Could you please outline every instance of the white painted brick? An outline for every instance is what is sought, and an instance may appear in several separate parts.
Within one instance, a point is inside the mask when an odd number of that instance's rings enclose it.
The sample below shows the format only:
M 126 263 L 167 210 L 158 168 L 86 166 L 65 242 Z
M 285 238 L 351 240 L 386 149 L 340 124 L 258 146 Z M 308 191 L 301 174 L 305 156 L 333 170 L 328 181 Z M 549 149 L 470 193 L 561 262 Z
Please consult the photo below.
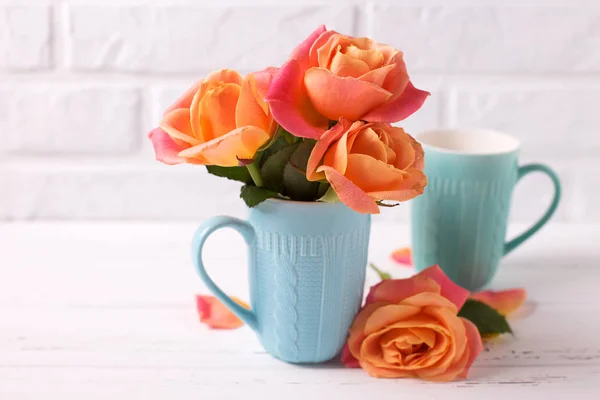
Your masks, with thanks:
M 587 156 L 597 157 L 600 151 L 600 128 L 598 110 L 599 89 L 589 88 L 554 88 L 547 86 L 533 89 L 483 88 L 457 88 L 454 121 L 455 126 L 492 128 L 504 131 L 518 137 L 522 143 L 522 154 L 527 157 L 533 157 L 541 160 L 545 157 L 557 157 L 561 158 Z
M 137 89 L 118 87 L 99 87 L 67 85 L 40 86 L 26 85 L 0 86 L 0 141 L 8 151 L 45 154 L 58 153 L 89 154 L 123 154 L 135 149 L 140 137 L 140 115 L 141 99 Z
M 166 86 L 157 87 L 152 90 L 152 124 L 155 125 L 162 119 L 163 112 L 195 82 L 191 80 L 188 85 L 181 84 L 177 84 Z
M 239 197 L 240 184 L 209 175 L 204 167 L 172 166 L 158 166 L 154 168 L 134 168 L 126 166 L 112 167 L 83 167 L 69 169 L 55 168 L 46 168 L 40 165 L 40 169 L 15 167 L 0 171 L 0 219 L 195 219 L 200 219 L 219 214 L 230 214 L 243 217 L 246 207 Z
M 517 71 L 521 72 L 552 71 L 572 72 L 577 71 L 600 71 L 600 7 L 506 7 L 498 6 L 446 7 L 440 6 L 422 7 L 373 5 L 368 18 L 369 34 L 376 40 L 394 45 L 405 52 L 410 71 L 431 71 L 442 72 L 451 71 L 492 72 Z
M 74 6 L 70 7 L 69 45 L 72 66 L 77 69 L 101 70 L 194 72 L 228 67 L 242 69 L 261 69 L 269 65 L 277 65 L 285 60 L 293 48 L 321 23 L 327 23 L 332 27 L 351 34 L 353 25 L 354 7 L 341 6 L 323 7 L 319 6 L 303 7 L 201 7 L 180 5 L 176 6 Z
M 588 162 L 584 162 L 573 165 L 574 168 L 577 168 L 576 183 L 575 202 L 568 207 L 568 211 L 571 219 L 575 222 L 586 223 L 600 223 L 600 190 L 600 163 L 597 158 Z
M 419 78 L 411 77 L 413 84 L 418 88 L 432 93 L 426 100 L 422 107 L 416 112 L 406 119 L 394 124 L 405 129 L 405 131 L 413 135 L 419 132 L 437 128 L 442 125 L 441 114 L 442 106 L 444 103 L 445 93 L 440 89 L 438 83 L 433 83 L 428 80 Z
M 0 69 L 17 70 L 23 69 L 28 70 L 45 69 L 51 66 L 51 55 L 50 46 L 51 40 L 50 9 L 46 6 L 0 6 Z

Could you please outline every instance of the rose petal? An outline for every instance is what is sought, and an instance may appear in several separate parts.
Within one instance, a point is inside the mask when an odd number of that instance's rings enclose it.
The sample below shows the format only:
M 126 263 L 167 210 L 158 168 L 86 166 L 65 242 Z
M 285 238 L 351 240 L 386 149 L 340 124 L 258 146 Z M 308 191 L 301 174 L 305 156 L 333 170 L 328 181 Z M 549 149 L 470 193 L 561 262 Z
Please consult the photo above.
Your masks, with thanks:
M 376 46 L 375 41 L 368 42 L 369 48 L 361 48 L 355 44 L 359 44 L 355 39 L 352 45 L 348 46 L 344 49 L 344 53 L 352 57 L 362 61 L 368 65 L 370 70 L 376 70 L 384 65 L 384 57 L 383 53 L 376 48 L 370 48 L 372 46 Z
M 317 173 L 323 171 L 325 174 L 327 179 L 342 202 L 352 209 L 360 213 L 380 214 L 380 211 L 376 201 L 343 175 L 333 168 L 326 166 L 321 166 L 317 169 Z
M 367 322 L 370 317 L 378 308 L 390 304 L 386 302 L 380 302 L 376 303 L 366 304 L 357 314 L 349 330 L 349 337 L 347 341 L 348 348 L 353 357 L 358 358 L 360 354 L 360 346 L 365 337 L 364 329 Z
M 434 320 L 426 318 L 414 317 L 421 311 L 420 307 L 402 304 L 391 304 L 378 307 L 367 320 L 364 329 L 364 334 L 367 336 L 386 328 L 393 324 L 396 327 L 418 327 L 425 324 L 431 323 Z
M 402 95 L 410 81 L 407 71 L 402 52 L 395 49 L 391 49 L 392 56 L 386 64 L 395 66 L 387 75 L 382 87 L 393 94 L 392 100 L 397 98 Z
M 393 260 L 400 264 L 406 265 L 407 266 L 412 267 L 412 255 L 411 248 L 409 247 L 404 247 L 396 250 L 392 252 L 391 257 Z
M 204 80 L 200 80 L 195 82 L 191 87 L 187 89 L 185 93 L 178 98 L 174 103 L 165 110 L 164 115 L 176 109 L 186 108 L 190 108 L 192 101 L 193 97 L 197 92 Z
M 422 171 L 411 168 L 405 171 L 404 179 L 399 183 L 398 187 L 380 191 L 375 191 L 369 192 L 369 195 L 376 199 L 385 200 L 393 200 L 401 202 L 410 200 L 422 194 L 427 183 L 427 178 Z
M 334 75 L 326 69 L 313 67 L 306 71 L 304 78 L 304 83 L 309 97 L 315 109 L 321 114 L 331 120 L 338 120 L 342 118 L 353 120 L 365 119 L 362 118 L 365 114 L 386 102 L 393 94 L 383 89 L 372 84 L 349 77 L 339 77 Z
M 387 127 L 386 131 L 393 141 L 393 149 L 396 155 L 394 166 L 399 169 L 404 170 L 408 169 L 414 164 L 417 157 L 417 153 L 413 145 L 413 140 L 401 127 Z
M 202 142 L 193 136 L 192 128 L 190 122 L 191 117 L 189 109 L 176 109 L 165 114 L 159 125 L 177 144 L 183 147 L 186 145 L 196 145 Z
M 456 284 L 449 278 L 446 275 L 438 265 L 432 265 L 415 276 L 419 276 L 432 279 L 439 284 L 441 291 L 441 295 L 445 297 L 455 304 L 458 310 L 460 310 L 469 296 L 470 292 Z
M 432 309 L 439 310 L 443 308 L 445 309 L 449 309 L 453 314 L 457 314 L 459 310 L 456 307 L 454 303 L 445 297 L 438 291 L 424 291 L 415 294 L 409 297 L 402 300 L 402 304 L 407 304 L 412 305 L 426 309 L 430 308 Z M 439 316 L 436 314 L 432 314 L 430 315 Z
M 197 294 L 196 299 L 197 310 L 199 314 L 200 322 L 205 324 L 214 329 L 237 329 L 245 324 L 224 305 L 219 300 L 212 296 L 198 295 Z M 249 309 L 250 306 L 236 297 L 231 297 L 234 301 L 243 307 Z
M 503 315 L 507 315 L 517 310 L 526 301 L 526 291 L 521 288 L 513 289 L 497 291 L 488 290 L 472 294 L 471 298 L 482 302 L 497 310 L 497 311 Z
M 207 164 L 227 167 L 232 166 L 237 166 L 239 163 L 239 159 L 253 159 L 258 149 L 270 139 L 270 135 L 266 132 L 259 128 L 251 126 L 246 126 L 234 130 L 224 135 L 205 143 L 190 148 L 182 151 L 178 156 L 189 158 L 199 158 L 205 160 Z
M 359 80 L 373 84 L 377 86 L 383 87 L 386 78 L 390 72 L 394 70 L 395 66 L 393 65 L 388 65 L 372 70 L 359 77 Z
M 298 60 L 291 59 L 282 66 L 274 77 L 264 100 L 269 103 L 273 117 L 280 125 L 295 136 L 314 139 L 317 139 L 327 130 L 328 122 L 327 118 L 319 114 L 311 103 L 304 86 L 304 74 L 305 70 Z
M 337 51 L 334 56 L 331 62 L 331 65 L 329 69 L 334 75 L 342 77 L 349 77 L 358 78 L 366 74 L 370 71 L 368 65 L 364 62 L 360 60 L 356 59 Z
M 342 349 L 341 358 L 342 363 L 348 368 L 359 368 L 360 364 L 358 360 L 353 356 L 349 349 L 348 343 L 346 343 Z
M 381 161 L 388 165 L 387 160 L 388 152 L 385 144 L 380 139 L 378 135 L 371 127 L 367 127 L 357 134 L 352 147 L 352 153 L 369 156 L 376 160 Z
M 236 128 L 235 112 L 241 89 L 239 85 L 231 83 L 227 83 L 219 86 L 207 92 L 198 105 L 198 116 L 201 128 L 202 135 L 205 142 L 222 136 L 230 132 Z
M 317 173 L 316 170 L 322 161 L 327 151 L 332 144 L 340 139 L 348 129 L 352 126 L 351 122 L 345 119 L 342 119 L 333 127 L 324 133 L 317 142 L 311 153 L 307 164 L 306 173 L 308 180 L 313 181 L 324 179 L 326 175 L 323 173 Z M 356 122 L 353 124 L 361 124 L 360 122 Z
M 204 92 L 207 90 L 206 85 L 207 82 L 213 82 L 236 83 L 241 85 L 242 77 L 236 71 L 228 69 L 222 69 L 211 73 L 204 79 L 200 80 L 195 83 L 166 110 L 165 114 L 173 110 L 181 108 L 190 108 L 194 97 L 199 90 Z M 200 96 L 203 97 L 204 93 Z
M 322 68 L 329 69 L 333 59 L 338 50 L 349 45 L 350 43 L 350 38 L 344 35 L 342 35 L 334 31 L 327 31 L 320 35 L 311 48 L 310 55 L 310 66 L 313 67 L 317 66 Z
M 441 290 L 439 283 L 432 279 L 421 275 L 416 275 L 406 279 L 386 279 L 371 288 L 366 299 L 366 304 L 377 302 L 385 301 L 396 304 L 419 293 L 428 292 L 440 294 Z
M 377 192 L 393 190 L 399 190 L 406 186 L 405 181 L 409 179 L 409 174 L 390 165 L 385 162 L 363 154 L 349 154 L 345 176 L 361 189 L 377 200 L 382 200 L 386 198 L 377 197 L 372 195 L 373 192 Z
M 364 115 L 362 117 L 363 120 L 371 121 L 390 122 L 397 122 L 407 118 L 419 109 L 430 94 L 429 92 L 423 91 L 415 88 L 410 81 L 402 93 L 403 94 L 387 102 L 374 108 Z
M 235 111 L 235 123 L 237 127 L 247 126 L 251 125 L 262 129 L 267 132 L 271 131 L 273 121 L 270 115 L 268 105 L 264 100 L 264 91 L 261 95 L 258 85 L 257 80 L 254 74 L 248 74 L 244 79 L 241 88 L 238 102 Z
M 483 350 L 483 345 L 482 341 L 481 336 L 476 326 L 470 321 L 466 319 L 462 318 L 461 319 L 465 327 L 465 328 L 469 353 L 469 357 L 466 366 L 462 372 L 459 376 L 466 379 L 470 368 L 474 361 L 477 357 Z
M 293 50 L 291 54 L 291 58 L 300 61 L 303 65 L 309 62 L 310 50 L 313 45 L 319 38 L 322 34 L 327 32 L 325 25 L 321 25 L 313 31 L 308 37 Z M 304 67 L 307 68 L 307 66 Z
M 164 130 L 160 128 L 155 128 L 150 132 L 148 136 L 151 141 L 155 151 L 156 159 L 161 162 L 166 164 L 173 165 L 187 162 L 186 159 L 178 156 L 178 152 L 182 151 L 182 147 L 176 144 Z

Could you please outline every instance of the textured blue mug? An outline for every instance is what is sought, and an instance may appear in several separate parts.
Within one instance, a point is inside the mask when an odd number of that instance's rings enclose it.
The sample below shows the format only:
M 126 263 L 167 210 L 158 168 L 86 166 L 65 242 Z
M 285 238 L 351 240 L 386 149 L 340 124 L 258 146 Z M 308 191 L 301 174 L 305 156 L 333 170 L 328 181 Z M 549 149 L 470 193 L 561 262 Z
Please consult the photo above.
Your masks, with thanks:
M 470 290 L 478 290 L 488 284 L 495 275 L 500 259 L 533 235 L 551 218 L 559 203 L 561 189 L 558 177 L 549 167 L 540 164 L 518 165 L 520 143 L 515 139 L 502 133 L 484 130 L 432 130 L 414 136 L 423 146 L 425 154 L 425 172 L 428 178 L 428 183 L 423 194 L 414 200 L 412 206 L 412 237 L 413 261 L 418 271 L 437 263 L 453 281 Z M 554 197 L 548 209 L 533 226 L 515 238 L 505 243 L 505 237 L 512 191 L 517 181 L 535 170 L 547 174 L 554 184 Z
M 353 320 L 361 305 L 364 287 L 370 230 L 370 216 L 354 212 L 341 203 L 300 202 L 270 199 L 249 210 L 248 222 L 232 217 L 222 216 L 210 218 L 196 231 L 193 241 L 193 258 L 199 276 L 219 300 L 256 332 L 263 346 L 271 355 L 290 363 L 316 363 L 326 361 L 336 356 L 342 348 Z M 202 261 L 202 249 L 207 238 L 213 231 L 226 227 L 233 228 L 241 234 L 248 246 L 248 259 L 251 311 L 241 307 L 219 288 L 208 275 Z

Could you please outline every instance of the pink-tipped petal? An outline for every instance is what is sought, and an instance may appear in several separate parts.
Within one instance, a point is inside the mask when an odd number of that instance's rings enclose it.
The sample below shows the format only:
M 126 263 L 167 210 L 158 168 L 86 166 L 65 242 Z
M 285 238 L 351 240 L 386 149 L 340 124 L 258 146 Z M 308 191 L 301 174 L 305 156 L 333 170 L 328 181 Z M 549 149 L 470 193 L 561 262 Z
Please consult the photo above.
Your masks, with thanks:
M 525 289 L 519 288 L 515 289 L 512 289 L 500 291 L 496 291 L 488 290 L 472 294 L 471 298 L 482 302 L 497 310 L 497 311 L 503 315 L 507 315 L 519 309 L 525 301 L 527 296 Z
M 469 291 L 456 284 L 449 278 L 446 275 L 438 265 L 433 265 L 422 271 L 417 275 L 420 276 L 430 278 L 436 281 L 440 285 L 441 291 L 441 295 L 445 297 L 455 304 L 458 310 L 460 310 L 469 296 L 470 295 Z
M 348 343 L 346 343 L 342 349 L 341 358 L 342 363 L 348 368 L 360 368 L 360 364 L 358 360 L 354 357 L 350 351 Z
M 405 119 L 420 108 L 431 93 L 415 88 L 414 85 L 409 81 L 402 94 L 394 99 L 380 106 L 373 109 L 361 118 L 368 121 L 390 122 L 388 123 L 397 122 Z
M 303 65 L 308 63 L 309 59 L 310 53 L 311 48 L 320 35 L 327 31 L 325 25 L 320 25 L 301 43 L 292 51 L 290 58 L 300 61 Z
M 412 261 L 412 256 L 411 249 L 408 247 L 404 247 L 396 250 L 392 252 L 391 257 L 394 261 L 400 264 L 404 265 L 408 267 L 412 267 L 413 266 Z
M 327 30 L 319 35 L 312 45 L 310 49 L 309 58 L 309 62 L 311 66 L 317 66 L 326 67 L 325 65 L 321 65 L 319 61 L 319 56 L 320 50 L 330 39 L 334 35 L 339 34 L 335 31 L 331 30 Z M 327 54 L 328 58 L 330 58 L 331 54 Z
M 361 189 L 343 175 L 333 168 L 328 166 L 322 166 L 317 169 L 317 172 L 325 172 L 326 177 L 341 201 L 355 211 L 365 214 L 379 214 L 380 212 L 379 208 L 375 200 L 368 195 Z
M 200 87 L 204 80 L 200 80 L 195 83 L 169 107 L 165 110 L 164 115 L 176 109 L 185 108 L 190 108 L 193 98 Z
M 352 123 L 346 119 L 342 119 L 333 127 L 324 133 L 317 142 L 311 153 L 307 164 L 306 171 L 307 179 L 313 181 L 323 179 L 323 174 L 319 174 L 315 171 L 320 164 L 326 152 L 334 141 L 341 139 L 340 138 L 350 127 Z
M 477 357 L 483 350 L 483 345 L 481 336 L 476 326 L 470 321 L 464 318 L 460 318 L 464 325 L 467 338 L 467 343 L 469 354 L 469 358 L 466 366 L 459 376 L 466 379 L 470 368 L 474 361 Z
M 175 143 L 167 133 L 162 128 L 154 128 L 148 135 L 148 136 L 152 143 L 157 160 L 165 164 L 174 165 L 187 162 L 185 158 L 179 157 L 178 154 L 183 149 Z
M 397 304 L 408 298 L 423 292 L 441 293 L 441 289 L 439 284 L 431 278 L 416 275 L 406 279 L 387 279 L 382 281 L 371 288 L 366 299 L 366 304 L 384 301 Z
M 284 128 L 295 136 L 314 139 L 317 139 L 327 130 L 328 122 L 327 118 L 319 114 L 314 108 L 309 99 L 304 86 L 304 70 L 298 60 L 292 59 L 284 64 L 274 76 L 264 101 L 269 103 L 273 117 Z
M 237 329 L 245 324 L 217 299 L 213 296 L 200 295 L 196 295 L 196 305 L 200 321 L 205 324 L 214 329 Z M 248 309 L 250 308 L 249 305 L 237 298 L 233 297 L 232 298 L 235 302 Z

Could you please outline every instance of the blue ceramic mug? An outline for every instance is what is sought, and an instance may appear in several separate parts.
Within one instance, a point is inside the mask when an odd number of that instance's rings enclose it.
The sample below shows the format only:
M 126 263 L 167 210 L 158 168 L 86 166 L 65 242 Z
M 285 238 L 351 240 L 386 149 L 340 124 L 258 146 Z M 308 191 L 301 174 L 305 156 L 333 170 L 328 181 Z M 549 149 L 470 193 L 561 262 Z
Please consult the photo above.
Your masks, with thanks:
M 226 216 L 212 217 L 196 231 L 193 241 L 193 259 L 201 279 L 220 301 L 256 332 L 264 348 L 272 355 L 284 361 L 295 363 L 316 363 L 326 361 L 336 356 L 344 345 L 349 328 L 361 305 L 365 278 L 370 230 L 370 216 L 354 212 L 341 203 L 300 202 L 270 199 L 250 209 L 248 221 Z M 226 227 L 233 228 L 241 234 L 248 246 L 248 259 L 251 311 L 241 307 L 219 288 L 208 275 L 202 261 L 202 249 L 207 238 L 213 231 Z
M 559 203 L 561 189 L 558 177 L 549 167 L 539 164 L 518 165 L 520 143 L 515 139 L 500 132 L 469 130 L 432 130 L 414 136 L 423 146 L 425 154 L 425 172 L 428 178 L 428 183 L 423 194 L 412 202 L 412 237 L 413 261 L 418 271 L 437 263 L 453 281 L 470 290 L 478 290 L 488 284 L 496 273 L 500 259 L 533 235 L 551 218 Z M 549 207 L 538 221 L 530 228 L 512 240 L 505 242 L 505 237 L 512 191 L 517 181 L 531 172 L 542 172 L 549 176 L 554 185 L 554 197 Z

